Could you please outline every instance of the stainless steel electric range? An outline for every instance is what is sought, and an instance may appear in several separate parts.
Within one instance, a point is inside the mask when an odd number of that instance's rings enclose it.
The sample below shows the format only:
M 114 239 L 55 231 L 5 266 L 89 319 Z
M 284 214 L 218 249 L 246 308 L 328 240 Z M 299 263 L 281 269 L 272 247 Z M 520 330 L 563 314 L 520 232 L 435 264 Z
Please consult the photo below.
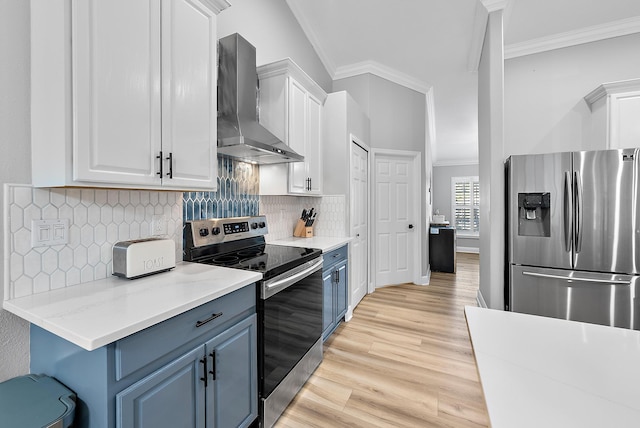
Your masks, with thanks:
M 268 231 L 266 216 L 197 220 L 184 223 L 184 260 L 260 272 L 264 278 L 257 284 L 258 332 L 258 363 L 260 410 L 260 419 L 262 427 L 272 427 L 293 398 L 322 360 L 322 311 L 323 299 L 321 250 L 266 244 L 264 236 Z

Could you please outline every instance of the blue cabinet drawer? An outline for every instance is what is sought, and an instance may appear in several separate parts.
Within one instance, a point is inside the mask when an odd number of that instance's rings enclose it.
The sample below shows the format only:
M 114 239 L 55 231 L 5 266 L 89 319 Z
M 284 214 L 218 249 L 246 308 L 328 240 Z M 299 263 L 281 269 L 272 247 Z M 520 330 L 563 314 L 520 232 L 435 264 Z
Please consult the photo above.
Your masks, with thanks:
M 255 302 L 256 296 L 255 285 L 248 285 L 229 294 L 207 303 L 120 340 L 115 343 L 115 376 L 117 382 L 139 369 L 163 357 L 205 334 L 212 334 L 218 329 L 222 329 L 228 322 L 243 313 L 255 312 Z
M 347 260 L 348 254 L 348 244 L 341 247 L 326 253 L 323 256 L 323 269 L 327 270 L 326 269 L 331 267 L 340 261 Z

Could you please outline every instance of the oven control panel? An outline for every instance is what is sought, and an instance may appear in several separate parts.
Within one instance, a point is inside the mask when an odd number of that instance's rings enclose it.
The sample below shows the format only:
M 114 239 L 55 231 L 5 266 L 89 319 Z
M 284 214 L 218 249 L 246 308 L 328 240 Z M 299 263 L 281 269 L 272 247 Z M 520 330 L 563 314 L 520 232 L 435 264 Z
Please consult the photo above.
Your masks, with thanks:
M 224 227 L 224 233 L 227 234 L 234 234 L 246 232 L 249 232 L 249 223 L 247 222 L 238 222 L 236 223 L 225 223 L 223 227 Z
M 185 222 L 184 231 L 186 240 L 195 247 L 199 247 L 207 245 L 215 244 L 253 237 L 266 235 L 268 232 L 266 216 L 257 216 L 253 217 L 240 217 L 216 219 L 193 220 L 189 222 Z

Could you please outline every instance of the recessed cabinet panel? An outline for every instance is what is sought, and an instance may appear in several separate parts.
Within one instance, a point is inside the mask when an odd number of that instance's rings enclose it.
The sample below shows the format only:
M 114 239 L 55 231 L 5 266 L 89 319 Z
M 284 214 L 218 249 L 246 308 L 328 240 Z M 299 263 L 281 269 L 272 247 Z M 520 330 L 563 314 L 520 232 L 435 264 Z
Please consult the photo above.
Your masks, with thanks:
M 211 362 L 212 380 L 209 384 L 212 391 L 207 391 L 207 427 L 217 428 L 234 427 L 247 427 L 258 417 L 257 386 L 257 325 L 256 316 L 254 315 L 238 323 L 206 344 L 206 352 Z
M 72 50 L 73 72 L 74 115 L 73 126 L 74 180 L 81 180 L 118 183 L 129 183 L 160 184 L 152 154 L 160 150 L 160 5 L 156 2 L 120 0 L 110 1 L 89 0 L 72 2 L 73 36 Z
M 164 178 L 171 178 L 162 182 L 164 186 L 181 188 L 215 186 L 217 171 L 216 151 L 217 137 L 216 102 L 216 35 L 215 14 L 196 0 L 164 0 L 163 5 L 162 76 L 163 98 L 162 146 L 165 159 Z M 171 155 L 170 164 L 166 160 Z
M 307 131 L 306 133 L 307 125 L 306 113 L 307 107 L 307 94 L 305 89 L 298 83 L 294 80 L 290 78 L 289 93 L 289 114 L 288 118 L 289 124 L 289 131 L 287 144 L 296 152 L 306 157 L 304 162 L 295 162 L 290 164 L 289 168 L 289 191 L 293 193 L 306 193 L 307 178 L 308 178 L 306 165 L 308 161 L 305 151 L 307 146 Z
M 204 346 L 198 347 L 116 395 L 116 428 L 147 428 L 188 426 L 189 427 L 205 427 L 205 384 L 200 378 L 204 376 L 203 367 L 200 362 L 204 354 Z
M 313 96 L 309 96 L 307 103 L 307 114 L 308 118 L 307 129 L 307 145 L 305 149 L 305 157 L 307 160 L 307 172 L 310 179 L 308 191 L 314 194 L 322 194 L 322 174 L 323 163 L 322 156 L 322 103 Z

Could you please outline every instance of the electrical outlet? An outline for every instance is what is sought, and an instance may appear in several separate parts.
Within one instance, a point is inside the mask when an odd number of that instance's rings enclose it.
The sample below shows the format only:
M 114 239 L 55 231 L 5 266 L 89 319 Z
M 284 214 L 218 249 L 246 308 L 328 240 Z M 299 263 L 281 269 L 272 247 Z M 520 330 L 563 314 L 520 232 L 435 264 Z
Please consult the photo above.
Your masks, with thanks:
M 55 219 L 51 220 L 32 220 L 31 227 L 31 238 L 32 248 L 57 245 L 63 245 L 68 243 L 69 236 L 69 219 Z
M 168 224 L 165 216 L 161 215 L 153 215 L 151 225 L 151 235 L 154 236 L 167 235 Z

